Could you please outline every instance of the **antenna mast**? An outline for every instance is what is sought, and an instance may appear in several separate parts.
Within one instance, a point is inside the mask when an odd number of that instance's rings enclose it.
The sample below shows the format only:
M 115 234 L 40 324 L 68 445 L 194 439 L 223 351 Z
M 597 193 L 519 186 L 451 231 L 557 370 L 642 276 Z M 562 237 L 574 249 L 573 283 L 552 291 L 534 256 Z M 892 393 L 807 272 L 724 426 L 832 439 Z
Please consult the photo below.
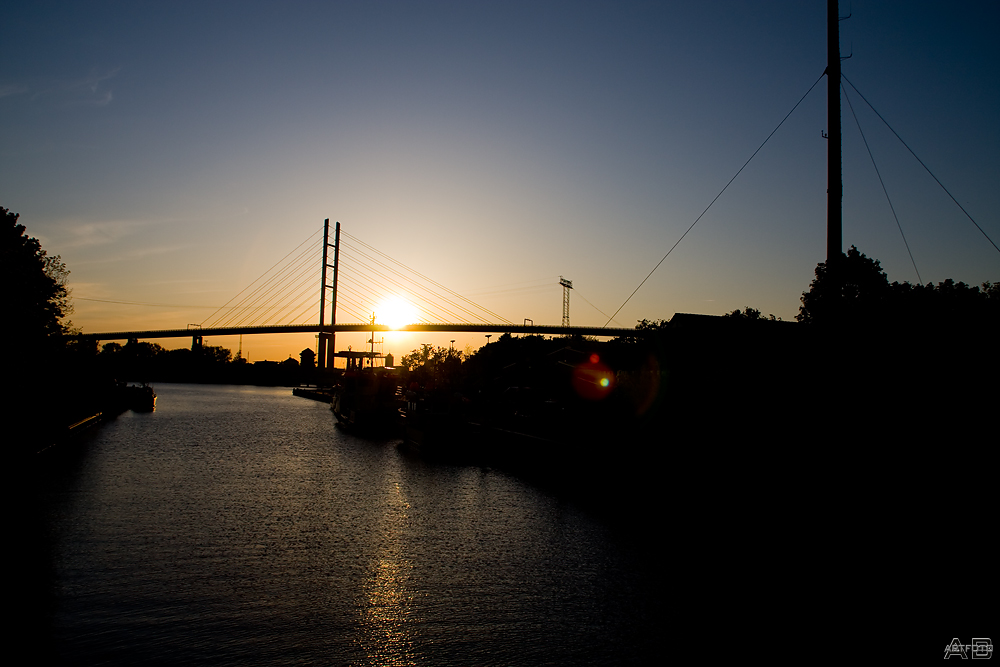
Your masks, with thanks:
M 828 78 L 828 219 L 827 240 L 827 267 L 839 259 L 842 253 L 842 202 L 843 194 L 841 144 L 841 100 L 840 96 L 841 76 L 841 64 L 839 42 L 839 13 L 838 0 L 828 0 L 828 65 L 826 73 Z

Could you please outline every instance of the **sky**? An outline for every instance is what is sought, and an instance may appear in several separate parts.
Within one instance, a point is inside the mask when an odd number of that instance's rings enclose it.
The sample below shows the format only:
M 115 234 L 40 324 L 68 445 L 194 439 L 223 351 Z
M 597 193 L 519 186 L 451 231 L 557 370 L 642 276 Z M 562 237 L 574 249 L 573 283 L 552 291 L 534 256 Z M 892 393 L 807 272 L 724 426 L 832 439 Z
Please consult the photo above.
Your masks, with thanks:
M 748 305 L 790 321 L 826 252 L 826 79 L 821 81 L 628 303 L 626 299 L 822 74 L 826 65 L 826 2 L 763 2 L 87 2 L 15 2 L 5 8 L 0 55 L 0 205 L 20 214 L 28 232 L 69 267 L 76 326 L 88 332 L 175 328 L 202 322 L 310 236 L 317 254 L 314 291 L 318 310 L 318 232 L 325 218 L 341 222 L 344 232 L 512 322 L 561 323 L 561 275 L 572 281 L 570 323 L 592 325 L 626 326 L 683 312 L 722 314 Z M 843 71 L 995 242 L 1000 240 L 1000 3 L 900 1 L 841 1 Z M 848 85 L 848 92 L 910 247 L 914 268 L 846 99 L 843 105 L 844 242 L 879 260 L 890 280 L 936 282 L 950 278 L 972 284 L 1000 280 L 1000 255 Z M 316 344 L 313 334 L 243 337 L 244 357 L 280 360 Z M 486 341 L 478 334 L 386 334 L 384 350 L 400 355 L 423 343 L 477 348 Z M 363 346 L 367 336 L 340 334 L 338 348 Z M 238 339 L 214 336 L 205 343 L 238 349 Z M 161 339 L 166 348 L 190 345 L 186 339 Z

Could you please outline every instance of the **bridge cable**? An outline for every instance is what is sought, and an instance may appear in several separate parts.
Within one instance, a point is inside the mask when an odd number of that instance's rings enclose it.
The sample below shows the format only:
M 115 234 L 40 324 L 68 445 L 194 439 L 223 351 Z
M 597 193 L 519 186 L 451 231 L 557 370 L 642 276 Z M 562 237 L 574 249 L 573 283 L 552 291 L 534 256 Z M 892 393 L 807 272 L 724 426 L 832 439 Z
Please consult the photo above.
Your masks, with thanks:
M 363 313 L 369 310 L 362 302 L 357 301 L 349 296 L 344 296 L 342 300 L 350 305 L 344 307 L 355 317 L 356 317 L 358 322 L 362 322 L 366 321 L 365 315 L 358 315 L 359 312 Z M 346 292 L 356 296 L 361 296 L 352 290 L 347 288 Z M 341 303 L 341 295 L 338 293 L 338 309 L 340 309 Z M 327 298 L 327 305 L 332 305 L 332 299 Z
M 263 319 L 273 317 L 273 323 L 278 324 L 282 322 L 280 314 L 290 306 L 294 307 L 294 305 L 305 293 L 306 288 L 311 287 L 313 283 L 312 267 L 306 266 L 310 270 L 306 272 L 301 272 L 291 279 L 297 281 L 294 285 L 289 280 L 281 292 L 276 293 L 263 305 L 268 307 L 251 323 L 251 327 Z M 268 305 L 277 299 L 277 303 Z
M 458 310 L 464 311 L 468 315 L 476 319 L 486 322 L 487 320 L 457 303 L 421 284 L 412 278 L 406 276 L 398 271 L 371 257 L 359 249 L 353 247 L 349 245 L 347 247 L 352 249 L 359 255 L 364 257 L 398 276 L 409 283 L 414 287 L 426 292 L 435 299 L 443 301 Z M 402 289 L 408 289 L 403 285 L 370 266 L 364 267 Z M 445 307 L 443 311 L 457 320 L 461 320 L 462 316 L 449 310 Z M 442 307 L 435 304 L 438 309 Z M 414 291 L 411 287 L 408 291 Z
M 274 284 L 251 304 L 247 304 L 247 309 L 243 312 L 241 318 L 235 325 L 240 326 L 245 325 L 250 326 L 255 325 L 270 314 L 275 308 L 281 306 L 282 300 L 286 299 L 288 292 L 300 289 L 310 277 L 306 271 L 311 268 L 307 262 L 303 262 L 298 268 L 298 272 L 288 277 L 283 282 Z M 296 293 L 295 298 L 299 297 Z M 279 301 L 275 304 L 275 300 Z
M 298 289 L 308 277 L 307 271 L 311 272 L 311 261 L 300 261 L 299 265 L 285 267 L 282 271 L 283 273 L 296 272 L 288 276 L 277 274 L 271 279 L 272 284 L 265 289 L 252 300 L 244 303 L 240 312 L 232 314 L 227 323 L 233 326 L 241 326 L 253 317 L 251 324 L 258 322 L 263 315 L 271 311 L 275 306 L 271 305 L 275 299 L 285 299 L 288 291 Z M 262 290 L 263 286 L 256 291 Z M 306 260 L 311 260 L 307 256 Z M 278 282 L 279 277 L 282 281 Z
M 289 277 L 283 292 L 276 294 L 271 301 L 278 300 L 274 304 L 269 306 L 261 317 L 267 317 L 274 318 L 275 323 L 281 323 L 287 315 L 283 315 L 287 310 L 298 307 L 299 302 L 313 293 L 314 277 L 314 266 L 305 263 L 294 276 Z
M 869 155 L 895 220 L 917 276 L 919 284 L 923 283 L 918 269 L 895 210 L 888 193 L 885 185 L 859 121 L 848 95 L 846 88 L 841 84 L 844 95 L 853 116 Z
M 896 137 L 946 193 L 998 252 L 1000 252 L 1000 248 L 967 211 L 936 176 L 902 138 L 854 85 L 847 77 L 842 74 L 842 78 L 848 83 L 890 130 Z
M 311 266 L 314 260 L 315 251 L 307 249 L 275 273 L 264 283 L 241 302 L 242 309 L 241 313 L 233 313 L 229 321 L 241 316 L 238 325 L 246 322 L 248 318 L 266 308 L 265 313 L 274 307 L 269 305 L 277 298 L 285 299 L 289 290 L 293 291 L 299 287 L 293 281 L 298 281 L 300 286 L 305 275 L 312 271 Z M 259 315 L 255 321 L 260 320 Z M 298 299 L 298 294 L 293 297 Z
M 353 247 L 349 245 L 347 247 L 366 258 L 412 284 L 414 286 L 428 293 L 436 299 L 443 301 L 457 310 L 463 311 L 470 316 L 484 322 L 489 322 L 485 318 L 440 294 L 412 279 L 407 277 L 394 269 L 369 256 L 359 249 Z M 366 266 L 366 268 L 403 289 L 406 289 L 406 287 L 370 266 Z M 463 317 L 445 308 L 444 311 L 456 319 Z M 438 304 L 437 308 L 442 308 Z
M 297 312 L 305 308 L 310 308 L 315 309 L 314 298 L 314 289 L 300 289 L 298 293 L 286 301 L 285 305 L 281 309 L 288 312 L 281 320 L 287 324 L 305 324 L 310 323 L 306 320 L 298 318 L 304 313 Z
M 316 231 L 284 257 L 269 268 L 240 292 L 226 303 L 220 310 L 236 299 L 242 294 L 251 288 L 267 275 L 284 262 L 301 247 L 311 241 L 321 230 Z M 273 276 L 266 281 L 234 306 L 230 309 L 239 309 L 247 307 L 247 302 L 258 292 L 265 286 L 274 281 L 275 276 Z M 308 247 L 307 249 L 294 258 L 289 264 L 292 264 L 299 260 L 302 256 L 310 251 Z M 202 326 L 212 318 L 217 313 L 212 313 L 202 324 Z M 286 271 L 288 264 L 278 272 L 278 275 Z M 249 302 L 253 304 L 256 300 Z
M 826 74 L 825 70 L 800 99 L 772 131 L 763 142 L 703 211 L 680 237 L 629 296 L 601 328 L 606 327 L 639 290 L 648 279 L 702 218 L 750 162 L 777 131 Z
M 221 310 L 227 306 L 263 277 L 295 252 L 303 245 L 311 241 L 313 237 L 320 233 L 321 230 L 317 230 L 284 257 L 278 261 L 252 282 L 204 320 L 202 326 L 213 317 Z
M 422 278 L 426 281 L 459 297 L 478 308 L 483 308 L 443 286 L 417 271 L 382 252 L 370 245 L 348 233 L 342 231 L 342 235 L 350 238 L 370 250 L 404 269 Z M 445 297 L 422 285 L 417 281 L 384 264 L 364 253 L 359 248 L 351 248 L 361 255 L 390 271 L 435 297 L 444 301 L 457 308 L 464 310 L 472 316 L 477 317 L 476 315 Z M 458 316 L 452 313 L 453 316 Z
M 288 273 L 298 276 L 302 274 L 313 260 L 309 253 L 315 254 L 315 250 L 307 248 L 270 277 L 248 296 L 243 299 L 239 304 L 243 311 L 239 313 L 231 313 L 225 324 L 229 324 L 236 318 L 242 316 L 241 323 L 261 306 L 257 306 L 246 315 L 246 310 L 259 303 L 261 299 L 265 299 L 276 290 L 284 290 L 288 284 L 282 282 Z
M 365 257 L 390 271 L 409 283 L 410 288 L 370 265 L 360 262 L 358 263 L 364 270 L 381 278 L 385 282 L 396 286 L 401 290 L 412 293 L 422 290 L 434 298 L 441 298 L 434 291 L 420 284 L 400 273 L 369 257 L 359 250 L 345 243 L 346 247 L 356 252 L 358 256 Z M 376 283 L 355 279 L 349 270 L 350 262 L 344 268 L 344 279 L 354 283 L 359 289 L 375 292 L 380 300 L 398 294 L 384 289 Z M 436 308 L 440 307 L 428 297 L 420 297 L 419 300 L 425 303 L 414 307 L 438 319 L 445 319 L 432 312 L 427 306 L 432 305 Z M 443 310 L 456 320 L 460 320 L 461 316 L 446 309 Z M 365 297 L 358 291 L 359 297 L 367 301 L 369 297 Z M 355 254 L 351 256 L 352 260 L 356 258 Z M 370 310 L 375 310 L 373 303 Z
M 357 285 L 362 290 L 366 289 L 376 292 L 380 298 L 384 299 L 387 295 L 392 297 L 393 293 L 388 293 L 368 283 L 362 283 L 351 275 L 345 273 L 344 278 L 347 281 Z M 427 301 L 420 299 L 426 302 L 422 305 L 416 305 L 415 308 L 429 315 L 432 319 L 423 318 L 425 323 L 446 321 L 446 318 L 440 316 L 439 312 L 433 311 L 427 307 Z M 458 321 L 461 317 L 445 308 L 443 311 Z M 364 301 L 366 298 L 362 293 L 350 290 Z M 390 278 L 381 274 L 378 274 L 387 281 L 397 284 Z M 441 307 L 433 304 L 437 308 Z
M 417 271 L 396 260 L 352 235 L 342 231 L 342 234 L 361 244 L 380 255 L 411 272 L 419 276 L 425 280 L 444 290 L 450 294 L 491 315 L 498 318 L 507 324 L 512 324 L 512 322 L 450 289 Z
M 556 275 L 531 280 L 508 283 L 486 287 L 479 291 L 468 292 L 468 296 L 479 296 L 492 295 L 520 291 L 536 290 L 543 287 L 548 288 L 554 287 L 558 284 L 557 280 L 560 276 Z

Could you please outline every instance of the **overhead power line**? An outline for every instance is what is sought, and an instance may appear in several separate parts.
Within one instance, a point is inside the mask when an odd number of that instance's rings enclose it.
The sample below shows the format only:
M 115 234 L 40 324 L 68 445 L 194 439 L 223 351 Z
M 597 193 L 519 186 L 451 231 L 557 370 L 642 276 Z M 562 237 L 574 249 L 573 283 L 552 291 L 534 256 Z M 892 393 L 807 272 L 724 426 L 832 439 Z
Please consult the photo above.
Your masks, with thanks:
M 971 215 L 958 201 L 946 187 L 886 120 L 848 78 L 842 74 L 842 78 L 850 85 L 861 98 L 903 145 L 927 172 L 938 184 L 998 252 L 1000 252 L 1000 248 Z
M 642 286 L 709 210 L 750 162 L 810 93 L 826 74 L 825 70 L 819 77 L 758 147 L 743 165 L 708 205 L 653 268 L 602 327 L 606 327 L 639 290 Z
M 75 301 L 87 301 L 105 303 L 142 306 L 151 307 L 186 308 L 205 308 L 220 309 L 225 308 L 228 306 L 201 305 L 164 304 L 158 303 L 153 303 L 134 301 L 103 299 L 80 297 L 75 296 L 71 298 Z
M 582 299 L 582 300 L 593 308 L 604 317 L 609 317 L 609 322 L 610 321 L 614 321 L 613 319 L 587 299 L 580 293 L 578 288 L 574 288 L 577 297 Z M 618 322 L 615 321 L 620 326 L 625 326 Z
M 897 214 L 890 198 L 886 187 L 871 150 L 849 97 L 846 88 L 841 84 L 844 95 L 855 121 L 873 165 L 898 228 L 916 274 L 919 282 L 923 284 L 913 256 L 907 241 Z

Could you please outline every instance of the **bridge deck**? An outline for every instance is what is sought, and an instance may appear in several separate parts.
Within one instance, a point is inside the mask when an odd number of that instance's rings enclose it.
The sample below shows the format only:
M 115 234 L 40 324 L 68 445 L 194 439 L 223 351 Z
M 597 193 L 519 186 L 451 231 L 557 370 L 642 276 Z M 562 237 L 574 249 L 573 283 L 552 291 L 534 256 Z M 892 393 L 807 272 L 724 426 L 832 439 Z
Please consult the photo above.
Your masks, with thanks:
M 391 328 L 386 325 L 357 323 L 328 325 L 321 328 L 318 324 L 259 326 L 253 327 L 232 327 L 135 331 L 96 333 L 82 333 L 83 336 L 99 340 L 116 340 L 240 335 L 249 334 L 312 333 L 371 332 L 389 332 L 393 331 L 410 332 L 431 332 L 537 334 L 560 336 L 575 335 L 598 337 L 643 336 L 648 332 L 627 328 L 612 328 L 550 325 L 482 324 L 443 323 L 437 324 L 414 324 Z

